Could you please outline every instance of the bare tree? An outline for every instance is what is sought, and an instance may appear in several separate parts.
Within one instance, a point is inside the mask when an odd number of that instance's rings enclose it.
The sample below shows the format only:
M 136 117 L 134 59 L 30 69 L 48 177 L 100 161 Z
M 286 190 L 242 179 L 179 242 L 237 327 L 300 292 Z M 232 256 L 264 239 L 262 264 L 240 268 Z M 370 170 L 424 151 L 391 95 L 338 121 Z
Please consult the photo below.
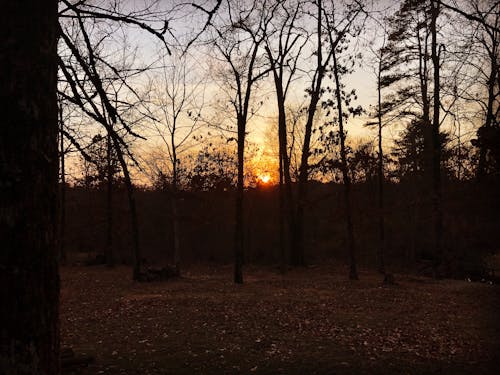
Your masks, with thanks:
M 114 1 L 108 8 L 98 6 L 85 2 L 73 3 L 63 0 L 59 11 L 61 42 L 59 65 L 61 72 L 61 80 L 66 83 L 67 90 L 59 90 L 60 96 L 67 102 L 79 108 L 83 114 L 104 127 L 107 133 L 109 149 L 113 148 L 116 152 L 127 189 L 130 211 L 134 256 L 134 269 L 133 276 L 136 281 L 140 278 L 142 257 L 140 251 L 138 222 L 134 191 L 127 161 L 129 159 L 136 163 L 124 136 L 142 137 L 131 128 L 137 119 L 131 121 L 130 114 L 142 100 L 130 83 L 130 79 L 143 72 L 148 67 L 130 68 L 128 60 L 133 59 L 135 55 L 120 57 L 121 61 L 116 62 L 114 53 L 109 54 L 106 50 L 106 42 L 116 30 L 126 25 L 139 28 L 160 39 L 168 50 L 165 35 L 169 29 L 167 20 L 158 19 L 158 15 L 166 17 L 165 13 L 151 12 L 155 2 L 139 10 L 127 11 L 121 1 Z M 110 205 L 111 189 L 108 189 L 108 206 Z M 112 175 L 108 179 L 112 184 Z M 130 97 L 125 98 L 125 91 Z M 69 137 L 70 142 L 75 137 Z
M 346 224 L 348 243 L 348 249 L 350 264 L 349 278 L 353 280 L 358 280 L 358 276 L 355 253 L 354 232 L 352 219 L 351 196 L 351 179 L 348 172 L 349 168 L 347 158 L 347 154 L 345 142 L 346 134 L 344 128 L 344 122 L 345 116 L 343 108 L 343 100 L 341 92 L 343 88 L 340 81 L 340 76 L 338 59 L 336 51 L 333 54 L 333 73 L 335 81 L 335 97 L 338 114 L 338 121 L 340 137 L 340 148 L 341 161 L 344 189 L 344 197 L 346 212 Z
M 382 33 L 380 44 L 377 49 L 369 48 L 373 56 L 373 71 L 376 78 L 377 96 L 376 108 L 371 121 L 367 122 L 366 126 L 377 126 L 377 139 L 378 147 L 377 164 L 378 224 L 379 243 L 377 249 L 377 260 L 379 272 L 385 275 L 386 271 L 385 258 L 385 239 L 384 190 L 385 174 L 383 140 L 383 127 L 390 122 L 384 120 L 386 113 L 391 110 L 391 102 L 385 102 L 382 95 L 383 85 L 383 77 L 390 67 L 387 61 L 387 53 L 386 49 L 387 39 L 387 26 L 385 16 L 381 23 L 375 19 L 377 29 L 382 29 Z M 376 34 L 375 39 L 381 37 Z M 376 43 L 376 40 L 371 41 Z
M 59 92 L 65 101 L 80 108 L 83 114 L 105 128 L 112 146 L 116 150 L 127 188 L 130 211 L 134 254 L 134 279 L 140 279 L 142 257 L 140 253 L 138 223 L 134 192 L 127 161 L 138 164 L 123 137 L 127 135 L 131 137 L 142 138 L 133 128 L 134 123 L 140 122 L 144 114 L 132 120 L 130 114 L 142 103 L 142 99 L 129 81 L 149 68 L 148 65 L 133 69 L 125 63 L 118 64 L 112 59 L 116 54 L 105 53 L 106 41 L 119 31 L 123 33 L 124 27 L 132 27 L 145 31 L 161 42 L 166 51 L 170 54 L 170 48 L 165 37 L 170 36 L 173 41 L 177 40 L 173 34 L 170 22 L 176 13 L 173 9 L 158 10 L 159 1 L 153 0 L 144 3 L 138 8 L 135 3 L 113 0 L 105 7 L 89 2 L 73 2 L 61 0 L 62 5 L 59 10 L 60 28 L 63 54 L 59 60 L 62 78 L 67 84 L 69 90 Z M 208 10 L 194 3 L 189 8 L 198 10 L 209 17 L 195 39 L 204 31 L 219 7 L 221 0 L 216 0 L 213 8 Z M 73 136 L 67 137 L 77 148 L 81 149 Z M 128 98 L 124 98 L 124 92 L 128 93 Z M 96 35 L 92 38 L 94 30 Z
M 440 6 L 438 0 L 431 0 L 430 6 L 431 57 L 433 65 L 433 84 L 434 88 L 433 103 L 432 132 L 432 197 L 433 207 L 435 248 L 434 271 L 435 276 L 437 276 L 438 268 L 441 264 L 443 260 L 443 247 L 442 243 L 443 221 L 442 203 L 441 180 L 441 160 L 442 146 L 440 136 L 440 114 L 441 104 L 440 91 L 441 87 L 440 74 L 441 56 L 442 46 L 438 45 L 437 34 L 438 36 L 437 24 L 437 20 L 440 13 Z
M 171 210 L 173 225 L 173 263 L 176 270 L 180 273 L 181 253 L 178 205 L 179 181 L 179 169 L 181 162 L 181 155 L 198 144 L 193 138 L 202 123 L 201 118 L 201 111 L 203 104 L 202 80 L 194 80 L 191 73 L 195 67 L 190 65 L 186 53 L 185 55 L 172 57 L 170 66 L 164 58 L 161 73 L 154 75 L 151 81 L 150 104 L 149 109 L 152 114 L 152 122 L 156 134 L 160 137 L 167 154 L 171 175 Z
M 378 61 L 377 76 L 377 111 L 378 143 L 378 207 L 379 231 L 378 262 L 378 268 L 380 273 L 385 274 L 386 271 L 384 258 L 385 250 L 385 231 L 384 208 L 384 160 L 382 134 L 383 125 L 382 98 L 382 91 L 381 80 L 384 69 L 383 62 L 384 64 L 384 51 L 386 35 L 384 30 L 383 42 L 382 46 L 377 57 Z
M 362 4 L 354 1 L 348 8 L 345 15 L 336 14 L 335 2 L 325 3 L 320 0 L 311 7 L 310 15 L 315 21 L 315 32 L 316 41 L 314 54 L 316 59 L 311 76 L 311 83 L 307 91 L 310 97 L 309 103 L 307 107 L 307 117 L 305 125 L 298 179 L 298 190 L 296 215 L 296 226 L 292 257 L 292 265 L 305 265 L 304 250 L 304 213 L 307 197 L 307 186 L 309 174 L 309 159 L 311 152 L 311 139 L 314 121 L 320 99 L 324 91 L 324 79 L 335 49 L 351 28 L 354 22 L 363 10 Z M 325 33 L 332 32 L 336 31 L 334 38 L 325 37 Z
M 227 13 L 215 29 L 216 36 L 213 40 L 213 44 L 221 61 L 229 68 L 224 74 L 226 79 L 226 85 L 225 89 L 236 118 L 236 123 L 238 166 L 238 171 L 236 197 L 235 235 L 234 252 L 235 257 L 234 278 L 235 283 L 243 283 L 243 276 L 242 271 L 244 251 L 243 195 L 244 191 L 244 157 L 246 130 L 248 119 L 254 114 L 254 110 L 250 107 L 252 90 L 257 82 L 268 72 L 262 65 L 260 55 L 261 45 L 264 39 L 265 2 L 258 2 L 247 4 L 243 2 L 235 4 L 228 2 L 226 7 Z
M 356 99 L 355 89 L 349 92 L 341 80 L 343 76 L 352 72 L 354 66 L 352 57 L 342 64 L 341 60 L 342 52 L 348 49 L 349 41 L 345 33 L 338 35 L 336 29 L 331 22 L 336 18 L 332 14 L 331 18 L 327 18 L 328 34 L 329 40 L 332 47 L 332 73 L 335 86 L 333 100 L 327 100 L 323 103 L 327 108 L 330 107 L 336 110 L 337 114 L 335 120 L 339 128 L 340 158 L 340 167 L 342 174 L 344 189 L 344 200 L 346 220 L 346 225 L 347 243 L 350 267 L 349 276 L 350 280 L 357 280 L 358 278 L 355 250 L 355 241 L 353 225 L 351 195 L 351 177 L 349 173 L 348 154 L 346 146 L 346 133 L 345 129 L 349 115 L 359 115 L 362 111 L 361 107 L 353 107 L 351 103 Z M 350 31 L 355 37 L 359 29 L 353 27 Z
M 284 224 L 286 216 L 289 236 L 295 233 L 295 220 L 294 203 L 292 191 L 292 183 L 290 171 L 290 160 L 289 153 L 286 102 L 292 83 L 297 77 L 299 58 L 308 39 L 307 31 L 298 24 L 303 11 L 303 1 L 283 1 L 277 3 L 272 7 L 269 18 L 266 22 L 267 32 L 265 43 L 265 48 L 273 78 L 276 94 L 276 101 L 278 109 L 279 168 L 280 179 L 279 184 L 279 197 L 280 207 L 279 222 L 280 228 L 281 268 L 284 273 L 285 261 Z M 290 245 L 296 244 L 292 239 Z
M 478 23 L 487 30 L 492 33 L 500 33 L 500 28 L 498 22 L 492 23 L 488 22 L 484 17 L 484 13 L 483 15 L 482 12 L 469 12 L 465 11 L 458 6 L 455 6 L 455 4 L 451 4 L 448 2 L 444 2 L 439 0 L 437 5 L 441 5 L 444 8 L 451 10 L 456 13 L 473 22 Z M 500 1 L 496 0 L 498 1 L 484 2 L 492 7 L 489 9 L 495 9 L 500 5 Z M 478 5 L 478 2 L 475 2 L 476 6 Z
M 126 132 L 133 136 L 141 137 L 132 130 L 122 113 L 119 113 L 114 104 L 112 93 L 107 92 L 104 81 L 98 68 L 98 62 L 101 58 L 92 44 L 81 15 L 77 11 L 78 20 L 83 40 L 83 52 L 65 32 L 61 32 L 61 38 L 74 59 L 78 69 L 69 62 L 59 58 L 59 66 L 64 77 L 70 88 L 69 92 L 58 91 L 60 95 L 69 102 L 79 107 L 84 113 L 106 129 L 117 155 L 124 177 L 127 188 L 130 209 L 134 254 L 134 280 L 138 280 L 140 276 L 141 260 L 139 241 L 139 233 L 137 219 L 137 212 L 133 187 L 128 166 L 124 154 L 124 150 L 134 160 L 124 139 L 117 131 L 117 125 L 121 124 Z M 83 71 L 83 77 L 72 72 Z

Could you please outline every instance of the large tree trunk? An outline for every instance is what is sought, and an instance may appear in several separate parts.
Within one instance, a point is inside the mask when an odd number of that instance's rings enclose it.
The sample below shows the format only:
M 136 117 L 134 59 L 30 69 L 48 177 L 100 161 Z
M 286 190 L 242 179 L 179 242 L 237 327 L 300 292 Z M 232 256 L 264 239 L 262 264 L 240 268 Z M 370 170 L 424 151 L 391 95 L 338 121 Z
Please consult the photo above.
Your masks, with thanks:
M 57 1 L 26 1 L 3 1 L 0 28 L 1 41 L 0 56 L 0 98 L 2 118 L 2 134 L 0 142 L 0 239 L 2 248 L 0 257 L 0 374 L 59 374 L 59 354 L 58 311 L 59 303 L 58 248 L 56 243 L 58 164 L 56 84 L 57 86 Z

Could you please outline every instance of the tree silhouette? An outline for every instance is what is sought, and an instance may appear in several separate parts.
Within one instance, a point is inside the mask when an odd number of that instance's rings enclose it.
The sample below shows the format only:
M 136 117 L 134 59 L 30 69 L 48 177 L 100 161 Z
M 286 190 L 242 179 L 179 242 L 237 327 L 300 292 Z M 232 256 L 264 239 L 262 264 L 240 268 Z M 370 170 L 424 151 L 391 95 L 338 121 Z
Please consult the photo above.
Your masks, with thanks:
M 351 177 L 349 173 L 349 168 L 346 144 L 346 135 L 345 126 L 350 114 L 355 115 L 359 115 L 362 111 L 361 107 L 352 107 L 350 104 L 356 97 L 355 91 L 347 92 L 345 86 L 341 81 L 342 76 L 350 73 L 351 66 L 343 64 L 339 61 L 342 53 L 346 48 L 348 41 L 345 35 L 341 36 L 339 40 L 337 36 L 332 35 L 333 29 L 330 33 L 330 43 L 334 44 L 332 56 L 332 73 L 335 85 L 333 100 L 327 100 L 324 105 L 328 108 L 333 108 L 337 112 L 335 121 L 339 128 L 340 150 L 340 163 L 342 174 L 344 189 L 344 199 L 346 222 L 347 243 L 350 267 L 349 276 L 350 280 L 356 280 L 359 278 L 357 268 L 355 251 L 355 242 L 353 225 L 351 195 Z M 335 45 L 335 40 L 340 41 Z M 351 60 L 348 64 L 352 64 Z
M 175 269 L 180 273 L 181 254 L 178 194 L 181 188 L 180 183 L 181 155 L 187 151 L 195 147 L 198 143 L 193 139 L 201 124 L 202 98 L 197 98 L 202 81 L 196 83 L 189 72 L 193 70 L 193 66 L 189 65 L 186 56 L 179 56 L 175 54 L 170 59 L 175 63 L 171 66 L 167 66 L 167 60 L 163 58 L 163 66 L 160 73 L 155 74 L 150 84 L 150 102 L 149 109 L 152 114 L 152 122 L 155 132 L 159 136 L 166 151 L 171 177 L 168 183 L 171 196 L 171 203 L 173 246 L 174 251 L 173 262 Z
M 308 32 L 299 25 L 300 19 L 303 12 L 304 3 L 299 0 L 278 2 L 273 6 L 269 20 L 265 22 L 267 29 L 265 43 L 265 48 L 276 92 L 276 102 L 278 109 L 279 169 L 280 176 L 279 189 L 280 215 L 279 213 L 281 269 L 284 273 L 286 261 L 284 230 L 285 218 L 288 223 L 288 233 L 291 238 L 290 243 L 290 253 L 294 253 L 295 242 L 292 237 L 296 230 L 294 209 L 295 203 L 292 192 L 292 183 L 290 169 L 290 161 L 289 152 L 286 102 L 293 80 L 297 78 L 299 58 L 308 39 Z
M 314 37 L 316 38 L 315 51 L 315 61 L 311 73 L 312 79 L 306 91 L 310 98 L 307 107 L 307 118 L 305 123 L 298 180 L 298 189 L 296 215 L 296 229 L 294 233 L 291 261 L 293 265 L 305 265 L 304 248 L 304 214 L 307 197 L 307 185 L 310 171 L 309 160 L 311 153 L 311 140 L 315 118 L 321 97 L 325 91 L 324 80 L 335 49 L 348 32 L 349 33 L 355 21 L 363 10 L 363 4 L 359 2 L 354 2 L 346 6 L 345 14 L 341 14 L 333 1 L 325 1 L 319 0 L 310 11 L 315 23 Z
M 234 282 L 239 284 L 243 283 L 243 276 L 242 271 L 244 251 L 244 225 L 243 221 L 244 177 L 244 156 L 247 121 L 254 114 L 254 110 L 250 106 L 252 91 L 259 80 L 269 71 L 261 65 L 260 50 L 266 34 L 263 30 L 265 20 L 266 2 L 258 2 L 252 6 L 248 6 L 242 3 L 237 6 L 227 6 L 227 15 L 222 24 L 215 30 L 216 36 L 213 43 L 221 60 L 228 66 L 228 70 L 224 73 L 224 79 L 230 79 L 227 85 L 227 94 L 236 118 L 238 168 L 236 198 L 235 237 L 234 251 L 235 257 Z
M 59 346 L 58 323 L 59 294 L 57 231 L 58 134 L 56 86 L 57 82 L 57 0 L 43 1 L 2 2 L 2 10 L 9 17 L 3 17 L 0 26 L 1 43 L 0 52 L 0 68 L 2 72 L 0 88 L 0 102 L 2 113 L 3 133 L 0 139 L 0 238 L 2 245 L 0 256 L 0 300 L 2 304 L 0 311 L 0 374 L 59 374 Z

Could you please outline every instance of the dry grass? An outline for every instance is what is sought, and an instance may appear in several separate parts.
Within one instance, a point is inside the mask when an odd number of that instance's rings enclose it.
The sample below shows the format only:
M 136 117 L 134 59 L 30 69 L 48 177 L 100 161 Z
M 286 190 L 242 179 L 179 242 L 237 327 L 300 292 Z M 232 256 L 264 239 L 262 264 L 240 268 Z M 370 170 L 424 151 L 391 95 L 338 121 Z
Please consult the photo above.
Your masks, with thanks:
M 61 316 L 62 346 L 72 346 L 77 352 L 94 355 L 97 362 L 81 372 L 91 374 L 183 374 L 204 373 L 367 374 L 495 373 L 500 339 L 498 315 L 500 310 L 500 286 L 446 280 L 437 281 L 396 274 L 397 286 L 382 286 L 380 276 L 370 272 L 360 272 L 361 281 L 351 282 L 346 279 L 346 270 L 329 266 L 323 266 L 294 270 L 282 276 L 270 269 L 247 267 L 245 285 L 233 285 L 231 266 L 193 266 L 178 280 L 154 283 L 132 283 L 130 268 L 72 267 L 62 268 L 62 297 Z

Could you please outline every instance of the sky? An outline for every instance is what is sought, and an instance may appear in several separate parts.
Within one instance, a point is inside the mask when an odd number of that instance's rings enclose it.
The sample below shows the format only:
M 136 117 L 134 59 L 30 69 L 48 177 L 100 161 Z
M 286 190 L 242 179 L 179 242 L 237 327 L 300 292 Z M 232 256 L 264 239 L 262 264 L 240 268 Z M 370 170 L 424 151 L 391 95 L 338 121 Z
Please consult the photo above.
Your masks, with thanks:
M 357 39 L 357 51 L 363 54 L 362 65 L 343 78 L 348 90 L 355 89 L 358 97 L 356 103 L 362 106 L 367 113 L 363 116 L 349 119 L 347 126 L 348 140 L 359 139 L 366 141 L 374 141 L 376 137 L 375 129 L 369 129 L 364 126 L 368 119 L 371 106 L 375 105 L 377 95 L 375 77 L 371 62 L 371 52 L 366 46 L 369 40 L 373 39 L 376 47 L 377 39 L 373 36 L 380 32 L 369 21 L 367 31 Z M 204 121 L 214 123 L 224 122 L 227 126 L 235 122 L 228 108 L 226 113 L 220 113 L 220 104 L 227 104 L 227 98 L 221 90 L 210 54 L 214 50 L 200 44 L 194 44 L 186 54 L 190 66 L 189 71 L 191 84 L 203 89 L 203 103 L 202 116 Z M 258 145 L 261 161 L 254 162 L 254 169 L 267 170 L 275 151 L 269 148 L 269 139 L 277 113 L 272 83 L 269 75 L 252 94 L 256 103 L 263 101 L 257 113 L 250 119 L 247 128 L 249 141 Z M 176 64 L 176 52 L 162 60 L 160 55 L 165 54 L 165 46 L 142 30 L 126 28 L 128 50 L 137 52 L 134 64 L 141 66 L 153 66 L 154 68 L 133 81 L 135 86 L 146 95 L 149 80 L 158 78 L 155 74 L 162 71 L 160 66 Z M 191 12 L 187 17 L 181 17 L 175 12 L 169 12 L 169 22 L 176 39 L 167 34 L 167 39 L 173 52 L 177 41 L 184 45 L 187 38 L 201 28 L 205 19 L 195 12 Z M 140 132 L 147 137 L 147 141 L 134 141 L 134 148 L 141 153 L 148 152 L 148 148 L 164 145 L 150 125 L 146 125 Z M 289 105 L 296 106 L 307 101 L 305 97 L 304 82 L 298 81 L 291 92 Z M 399 134 L 397 128 L 387 128 L 384 132 L 383 136 L 387 145 Z M 160 1 L 158 5 L 160 10 L 166 7 L 177 10 L 182 1 Z M 127 1 L 126 7 L 137 6 L 143 2 Z M 378 3 L 379 8 L 386 8 L 389 3 L 383 1 Z M 181 121 L 192 121 L 186 116 L 181 116 Z M 303 63 L 304 68 L 308 63 L 306 58 Z M 115 40 L 120 41 L 118 34 Z M 211 133 L 217 132 L 212 128 Z M 117 46 L 118 51 L 122 46 Z

